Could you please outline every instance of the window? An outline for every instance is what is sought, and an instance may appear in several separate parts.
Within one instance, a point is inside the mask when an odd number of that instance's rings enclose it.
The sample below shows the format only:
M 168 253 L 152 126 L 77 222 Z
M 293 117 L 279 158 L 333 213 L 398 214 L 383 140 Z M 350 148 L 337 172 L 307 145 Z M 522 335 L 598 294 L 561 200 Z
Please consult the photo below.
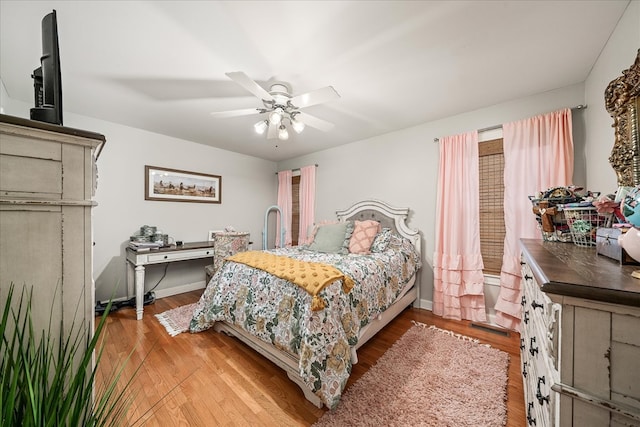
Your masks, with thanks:
M 504 163 L 503 140 L 500 138 L 479 143 L 479 185 L 480 235 L 481 254 L 483 258 L 485 274 L 500 274 L 502 263 L 505 233 L 504 222 L 504 210 L 503 206 L 504 200 Z
M 298 245 L 299 232 L 300 210 L 299 196 L 300 186 L 300 182 L 301 176 L 297 175 L 292 177 L 291 195 L 292 201 L 292 218 L 291 231 L 292 245 L 294 246 Z

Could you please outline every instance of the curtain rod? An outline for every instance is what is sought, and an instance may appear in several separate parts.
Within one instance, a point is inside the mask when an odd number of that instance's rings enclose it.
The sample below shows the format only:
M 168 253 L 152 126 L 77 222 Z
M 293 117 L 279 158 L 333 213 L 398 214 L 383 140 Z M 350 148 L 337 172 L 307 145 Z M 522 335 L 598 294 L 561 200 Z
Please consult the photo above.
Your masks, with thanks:
M 488 131 L 502 128 L 502 127 L 501 123 L 500 125 L 496 125 L 488 127 L 483 128 L 478 130 L 479 133 Z M 571 110 L 579 110 L 586 109 L 588 105 L 585 105 L 581 104 L 571 108 Z M 434 138 L 434 142 L 439 142 L 439 138 Z
M 300 168 L 295 168 L 290 170 L 293 172 L 296 171 L 300 171 Z M 317 164 L 313 165 L 317 168 L 319 165 Z M 277 175 L 279 172 L 274 173 Z

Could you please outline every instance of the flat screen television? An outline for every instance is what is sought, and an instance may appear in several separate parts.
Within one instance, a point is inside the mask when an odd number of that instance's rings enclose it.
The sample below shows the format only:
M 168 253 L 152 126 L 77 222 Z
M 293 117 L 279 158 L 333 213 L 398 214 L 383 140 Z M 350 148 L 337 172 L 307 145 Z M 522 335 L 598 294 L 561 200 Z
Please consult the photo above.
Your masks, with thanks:
M 63 125 L 62 108 L 62 93 L 61 74 L 58 35 L 56 11 L 54 10 L 42 19 L 42 47 L 41 66 L 33 71 L 35 107 L 30 110 L 30 116 L 32 120 L 46 122 L 59 125 Z

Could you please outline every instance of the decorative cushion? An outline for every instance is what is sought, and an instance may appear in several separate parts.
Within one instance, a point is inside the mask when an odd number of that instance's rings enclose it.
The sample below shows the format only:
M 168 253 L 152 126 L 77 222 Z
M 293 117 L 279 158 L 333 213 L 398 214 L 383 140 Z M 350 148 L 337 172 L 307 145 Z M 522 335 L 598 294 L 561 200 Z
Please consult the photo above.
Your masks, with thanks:
M 308 249 L 313 251 L 329 253 L 347 254 L 349 242 L 355 225 L 350 221 L 333 224 L 329 224 L 318 226 L 313 242 L 309 245 Z
M 391 239 L 392 234 L 392 230 L 389 228 L 383 228 L 376 236 L 372 244 L 370 249 L 372 253 L 377 253 L 384 252 L 387 248 Z
M 316 222 L 312 227 L 312 229 L 308 236 L 308 243 L 306 244 L 310 245 L 313 241 L 318 230 L 318 228 L 324 225 L 334 224 L 338 224 L 340 222 L 337 220 L 321 220 L 323 221 Z
M 354 224 L 354 230 L 349 243 L 349 252 L 356 254 L 370 254 L 370 248 L 372 243 L 376 236 L 381 231 L 381 226 L 379 222 L 372 220 L 368 220 L 362 221 L 356 220 Z

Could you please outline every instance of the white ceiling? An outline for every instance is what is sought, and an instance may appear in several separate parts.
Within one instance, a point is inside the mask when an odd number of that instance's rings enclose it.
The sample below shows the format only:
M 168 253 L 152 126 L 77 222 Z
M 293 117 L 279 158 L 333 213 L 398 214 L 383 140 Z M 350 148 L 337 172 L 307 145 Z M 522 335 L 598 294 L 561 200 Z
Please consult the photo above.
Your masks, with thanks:
M 254 1 L 0 1 L 0 75 L 10 98 L 33 104 L 33 83 L 29 75 L 38 66 L 41 53 L 41 18 L 53 9 L 57 11 L 62 70 L 64 111 L 88 116 L 276 161 L 356 141 L 509 100 L 583 82 L 630 1 L 626 0 L 514 1 Z M 210 112 L 263 106 L 262 102 L 224 75 L 231 71 L 243 71 L 256 81 L 282 80 L 292 85 L 294 95 L 331 85 L 342 97 L 334 102 L 308 107 L 303 111 L 335 124 L 335 128 L 327 133 L 310 128 L 286 141 L 268 140 L 252 131 L 259 115 L 221 119 L 211 117 Z

